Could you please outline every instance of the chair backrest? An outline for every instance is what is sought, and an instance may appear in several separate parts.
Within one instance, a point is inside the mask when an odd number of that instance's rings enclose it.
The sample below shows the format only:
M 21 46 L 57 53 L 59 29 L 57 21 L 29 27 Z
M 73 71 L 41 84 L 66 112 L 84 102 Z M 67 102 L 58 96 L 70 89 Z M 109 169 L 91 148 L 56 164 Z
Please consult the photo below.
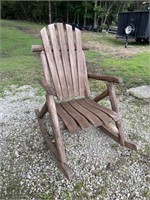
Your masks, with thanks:
M 67 24 L 66 24 L 64 29 L 63 23 L 59 23 L 53 24 L 48 25 L 48 30 L 44 27 L 41 31 L 41 36 L 43 43 L 44 48 L 44 52 L 41 52 L 44 57 L 44 62 L 47 62 L 48 70 L 50 74 L 44 76 L 47 77 L 47 81 L 49 81 L 49 75 L 52 79 L 57 97 L 59 99 L 63 99 L 74 96 L 81 96 L 85 97 L 89 96 L 89 89 L 85 57 L 84 53 L 82 49 L 81 36 L 81 32 L 79 29 L 75 29 L 75 32 L 72 31 L 72 26 Z

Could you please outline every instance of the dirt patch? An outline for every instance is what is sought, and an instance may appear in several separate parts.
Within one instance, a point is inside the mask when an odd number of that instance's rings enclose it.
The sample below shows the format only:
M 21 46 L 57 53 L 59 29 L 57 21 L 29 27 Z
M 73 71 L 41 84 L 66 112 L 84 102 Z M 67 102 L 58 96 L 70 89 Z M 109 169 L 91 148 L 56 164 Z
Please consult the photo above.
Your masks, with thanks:
M 27 28 L 22 26 L 16 25 L 18 26 L 14 25 L 13 25 L 2 23 L 1 26 L 10 27 L 15 28 L 24 32 L 28 34 L 34 35 L 35 37 L 40 38 L 40 29 L 36 28 L 34 29 L 33 27 L 32 29 L 28 27 Z M 43 26 L 44 28 L 44 25 Z
M 149 52 L 150 54 L 150 48 L 148 48 L 148 45 L 142 45 L 141 43 L 141 46 L 136 46 L 136 45 L 132 43 L 131 46 L 129 43 L 128 48 L 125 48 L 123 44 L 122 46 L 116 45 L 117 46 L 110 44 L 112 43 L 108 44 L 104 44 L 104 43 L 102 44 L 96 41 L 89 41 L 88 43 L 87 41 L 87 46 L 91 49 L 95 50 L 100 51 L 104 54 L 109 55 L 111 55 L 121 59 L 130 58 L 131 58 L 136 55 L 143 52 Z

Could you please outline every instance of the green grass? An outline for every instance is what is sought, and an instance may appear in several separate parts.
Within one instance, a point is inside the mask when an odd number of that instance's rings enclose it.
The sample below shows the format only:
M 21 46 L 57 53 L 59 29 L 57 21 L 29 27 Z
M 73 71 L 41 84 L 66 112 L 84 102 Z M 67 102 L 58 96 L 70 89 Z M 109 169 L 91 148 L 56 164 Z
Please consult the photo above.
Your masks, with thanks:
M 2 95 L 5 88 L 9 87 L 11 85 L 27 85 L 25 84 L 35 85 L 38 79 L 40 79 L 41 72 L 40 67 L 40 62 L 38 57 L 34 55 L 31 51 L 31 45 L 34 44 L 41 44 L 41 40 L 32 35 L 26 33 L 23 31 L 14 26 L 19 24 L 17 22 L 13 22 L 11 27 L 8 24 L 8 20 L 5 25 L 5 22 L 5 21 L 2 21 L 2 24 L 6 26 L 1 26 L 1 56 L 0 71 L 1 81 L 0 90 L 0 94 Z M 29 22 L 30 26 L 32 25 Z M 34 23 L 33 26 L 34 28 Z
M 45 27 L 45 24 L 36 23 L 18 20 L 1 20 L 1 26 L 11 27 L 15 27 L 22 30 L 28 29 L 26 30 L 38 31 L 43 28 L 44 25 Z
M 23 21 L 19 21 L 1 20 L 1 29 L 0 50 L 1 54 L 0 71 L 0 77 L 1 81 L 0 88 L 0 96 L 2 96 L 5 89 L 12 85 L 17 85 L 19 86 L 29 84 L 29 85 L 39 87 L 37 81 L 37 80 L 41 79 L 41 75 L 42 71 L 40 65 L 40 61 L 39 57 L 31 52 L 31 44 L 41 44 L 41 40 L 37 36 L 41 28 L 46 25 L 39 24 Z M 109 52 L 104 50 L 92 50 L 86 51 L 86 55 L 88 66 L 88 70 L 99 72 L 104 74 L 111 75 L 120 76 L 124 78 L 125 86 L 129 87 L 139 85 L 149 84 L 150 70 L 150 57 L 148 52 L 144 52 L 150 47 L 145 46 L 143 50 L 138 54 L 128 58 L 120 58 L 116 56 L 110 58 Z M 118 48 L 124 45 L 124 41 L 118 40 L 108 34 L 88 32 L 83 32 L 82 36 L 83 42 L 96 42 L 97 45 L 109 45 L 107 46 Z M 40 88 L 36 95 L 43 95 L 43 90 L 42 92 Z M 141 49 L 144 47 L 136 45 L 136 47 Z M 95 82 L 91 82 L 91 86 L 93 83 L 95 88 Z
M 133 86 L 146 84 L 150 84 L 150 54 L 145 52 L 146 53 L 141 53 L 137 55 L 132 58 L 128 59 L 120 59 L 108 58 L 103 62 L 104 70 L 105 74 L 118 76 L 122 76 L 126 85 L 129 86 Z M 108 66 L 112 66 L 110 67 L 106 67 Z M 113 70 L 111 70 L 111 68 L 112 67 Z
M 141 85 L 150 84 L 150 53 L 146 52 L 140 53 L 130 58 L 122 58 L 122 59 L 115 57 L 109 56 L 97 51 L 88 51 L 87 53 L 86 51 L 86 56 L 88 63 L 89 70 L 107 75 L 116 76 L 120 76 L 123 78 L 125 86 L 127 87 L 131 87 Z

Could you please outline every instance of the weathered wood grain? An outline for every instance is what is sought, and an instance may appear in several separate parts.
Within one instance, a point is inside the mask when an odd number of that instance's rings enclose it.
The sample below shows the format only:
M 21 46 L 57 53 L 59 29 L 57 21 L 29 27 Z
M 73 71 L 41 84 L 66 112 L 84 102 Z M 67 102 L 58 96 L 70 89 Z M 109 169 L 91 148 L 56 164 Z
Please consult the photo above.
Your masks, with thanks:
M 56 96 L 56 94 L 54 90 L 53 89 L 52 87 L 51 89 L 51 85 L 49 85 L 44 79 L 39 81 L 40 84 L 46 92 L 47 94 Z
M 114 83 L 108 83 L 107 86 L 109 94 L 109 96 L 111 104 L 112 110 L 113 110 L 117 113 L 119 113 L 118 103 L 117 100 L 114 87 L 113 84 Z M 117 129 L 118 127 L 119 139 L 120 137 L 120 142 L 124 147 L 125 145 L 124 140 L 125 142 L 125 137 L 121 121 L 121 119 L 115 122 L 116 124 Z
M 71 73 L 72 81 L 73 85 L 74 95 L 77 96 L 79 95 L 79 90 L 78 75 L 78 71 L 76 57 L 76 53 L 75 49 L 74 40 L 72 28 L 70 25 L 66 24 L 66 30 L 68 42 L 69 54 L 70 61 Z
M 73 117 L 67 113 L 60 104 L 56 104 L 57 112 L 60 118 L 62 119 L 66 126 L 70 133 L 71 131 L 71 133 L 79 131 L 80 129 Z
M 43 28 L 40 33 L 41 33 L 41 37 L 43 42 L 43 47 L 44 45 L 45 52 L 49 66 L 50 71 L 52 76 L 53 81 L 57 96 L 59 99 L 63 99 L 63 95 L 60 83 L 60 80 L 59 80 L 57 71 L 55 63 L 51 49 L 51 44 L 50 46 L 49 39 L 47 33 L 46 28 Z
M 54 97 L 50 95 L 46 95 L 47 103 L 48 110 L 50 114 L 50 116 L 52 127 L 54 133 L 55 141 L 59 156 L 60 160 L 62 163 L 66 163 L 67 162 L 65 152 L 64 146 L 61 133 L 60 132 L 58 117 L 56 108 L 54 100 Z
M 42 45 L 32 45 L 31 47 L 31 51 L 34 52 L 41 53 L 39 52 L 44 51 L 44 46 Z M 89 49 L 86 44 L 82 44 L 82 50 L 89 50 Z M 68 44 L 67 45 L 67 51 L 69 51 Z M 51 51 L 53 51 L 53 48 L 51 48 Z M 59 48 L 59 51 L 61 51 L 61 48 Z M 75 45 L 75 49 L 76 51 L 76 47 Z
M 118 83 L 123 83 L 123 79 L 120 77 L 114 77 L 103 75 L 91 73 L 88 73 L 88 78 L 92 79 L 105 81 L 109 82 Z
M 59 50 L 58 40 L 57 40 L 55 27 L 54 24 L 50 24 L 52 25 L 48 25 L 48 29 L 50 34 L 51 42 L 53 49 L 54 60 L 55 60 L 57 73 L 60 84 L 60 86 L 62 89 L 63 98 L 69 97 L 68 96 L 67 84 L 64 71 L 64 67 L 67 67 L 65 66 L 63 67 L 62 59 L 61 58 L 61 54 Z M 52 67 L 53 69 L 53 66 Z
M 116 134 L 111 130 L 113 129 L 111 129 L 105 125 L 102 125 L 100 128 L 101 130 L 111 138 L 118 143 L 120 143 L 120 139 L 118 134 Z M 138 148 L 137 144 L 134 143 L 130 141 L 126 140 L 124 142 L 124 146 L 130 149 L 135 150 L 136 150 L 137 152 Z
M 46 82 L 50 85 L 51 84 L 50 73 L 47 61 L 46 56 L 44 51 L 43 50 L 40 54 L 41 59 L 42 63 L 42 64 L 44 75 Z
M 93 100 L 96 102 L 98 102 L 108 96 L 108 90 L 105 90 L 105 91 L 100 94 L 101 95 L 96 96 Z
M 44 115 L 48 112 L 47 103 L 45 103 L 42 108 L 40 112 L 38 112 L 37 117 L 41 119 L 42 119 Z
M 104 112 L 105 113 L 115 121 L 118 121 L 120 118 L 121 117 L 117 114 L 119 113 L 117 113 L 114 111 L 113 111 L 110 109 L 106 107 L 96 103 L 94 100 L 90 99 L 85 99 L 86 102 L 96 108 Z
M 59 38 L 59 42 L 61 50 L 61 55 L 64 68 L 64 72 L 67 86 L 69 96 L 73 96 L 74 94 L 73 87 L 72 78 L 73 74 L 71 72 L 69 61 L 68 53 L 67 51 L 67 47 L 65 39 L 63 24 L 61 23 L 57 23 L 57 28 L 59 37 L 57 38 Z
M 85 71 L 83 63 L 83 62 L 82 58 L 83 59 L 81 41 L 81 31 L 79 29 L 75 28 L 76 44 L 76 48 L 77 48 L 76 52 L 77 58 L 77 62 L 78 76 L 78 80 L 79 90 L 80 96 L 85 96 Z
M 92 126 L 93 125 L 89 123 L 88 120 L 75 109 L 67 102 L 63 102 L 65 103 L 61 103 L 61 106 L 67 111 L 65 112 L 69 112 L 67 113 L 72 116 L 79 126 L 83 129 L 87 128 Z
M 82 61 L 83 65 L 82 63 L 83 67 L 83 69 L 84 73 L 83 71 L 84 75 L 84 95 L 86 98 L 90 97 L 90 90 L 88 78 L 87 68 L 85 59 L 85 55 L 83 51 L 82 52 Z
M 32 45 L 31 47 L 31 51 L 34 52 L 41 53 L 39 52 L 44 51 L 44 46 L 42 45 Z
M 82 104 L 78 103 L 80 102 L 75 100 L 73 101 L 69 101 L 69 104 L 73 107 L 81 114 L 92 124 L 95 126 L 101 125 L 101 120 L 99 120 L 99 119 L 94 113 L 89 111 L 87 107 L 83 107 Z
M 70 167 L 65 163 L 63 163 L 60 161 L 58 151 L 55 146 L 52 142 L 48 132 L 45 126 L 43 119 L 41 119 L 38 117 L 39 115 L 39 111 L 37 110 L 35 110 L 36 115 L 37 115 L 38 121 L 40 128 L 41 131 L 44 139 L 48 148 L 49 149 L 51 154 L 53 158 L 57 164 L 57 165 L 59 168 L 63 173 L 67 179 L 71 181 L 75 174 L 74 173 Z
M 99 108 L 92 105 L 93 104 L 88 103 L 88 100 L 86 99 L 81 99 L 76 101 L 83 106 L 85 108 L 94 114 L 100 119 L 102 125 L 104 122 L 104 124 L 109 123 L 113 120 L 106 114 L 102 110 L 98 109 Z

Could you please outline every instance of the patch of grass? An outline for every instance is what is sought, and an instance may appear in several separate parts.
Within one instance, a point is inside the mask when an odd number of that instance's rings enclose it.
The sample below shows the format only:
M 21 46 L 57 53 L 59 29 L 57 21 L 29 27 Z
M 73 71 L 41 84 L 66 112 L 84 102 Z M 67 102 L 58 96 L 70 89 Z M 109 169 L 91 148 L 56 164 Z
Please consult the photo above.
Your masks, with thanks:
M 84 185 L 83 181 L 79 181 L 81 182 L 77 182 L 74 187 L 75 192 L 77 190 L 81 190 L 81 187 L 82 189 Z
M 120 40 L 116 39 L 114 35 L 112 35 L 104 33 L 88 32 L 83 32 L 83 42 L 94 41 L 95 41 L 102 44 L 120 45 L 124 45 L 125 42 L 122 40 Z
M 150 197 L 150 189 L 148 188 L 146 188 L 143 193 L 143 197 L 148 198 Z
M 27 21 L 17 20 L 1 20 L 1 26 L 6 27 L 15 27 L 20 30 L 32 30 L 32 32 L 35 31 L 35 32 L 40 30 L 41 29 L 46 25 L 44 24 L 36 23 Z
M 133 85 L 131 86 L 148 84 L 150 83 L 149 79 L 150 75 L 150 67 L 149 69 L 150 63 L 150 58 L 149 53 L 144 52 L 137 55 L 132 58 L 128 59 L 122 59 L 107 58 L 103 63 L 104 68 L 103 69 L 105 73 L 105 74 L 109 75 L 122 76 L 126 85 L 128 86 Z M 111 66 L 112 67 L 107 67 L 107 66 Z M 110 69 L 112 68 L 113 70 Z
M 117 150 L 118 146 L 118 144 L 117 143 L 113 143 L 112 145 L 111 143 L 111 148 L 115 150 Z
M 36 34 L 39 34 L 40 29 L 45 25 L 28 22 L 24 21 L 6 20 L 2 20 L 1 25 L 1 43 L 0 48 L 1 52 L 0 75 L 1 82 L 0 89 L 0 97 L 3 97 L 4 89 L 9 87 L 11 85 L 17 85 L 19 86 L 29 84 L 27 85 L 35 86 L 39 88 L 39 84 L 37 82 L 42 76 L 42 71 L 40 68 L 41 63 L 39 57 L 35 54 L 31 53 L 31 44 L 41 44 L 41 39 L 37 38 Z M 135 56 L 130 57 L 126 59 L 124 58 L 110 57 L 108 49 L 106 51 L 102 49 L 103 50 L 93 50 L 85 51 L 88 65 L 88 70 L 91 71 L 108 75 L 117 76 L 123 77 L 125 85 L 128 87 L 139 85 L 149 84 L 150 71 L 149 67 L 150 63 L 149 52 L 144 52 L 140 53 Z M 123 40 L 116 40 L 115 37 L 108 34 L 89 32 L 83 32 L 82 36 L 83 42 L 87 42 L 91 41 L 97 42 L 94 44 L 107 45 L 110 47 L 114 47 L 118 46 L 118 52 L 120 46 L 125 44 Z M 104 88 L 104 83 L 99 81 L 97 82 L 92 81 L 90 84 L 94 91 Z M 42 89 L 38 89 L 37 95 L 41 96 L 45 94 Z M 136 47 L 142 49 L 142 47 L 136 45 Z
M 3 21 L 4 26 L 1 27 L 1 54 L 0 77 L 1 79 L 0 94 L 3 95 L 4 88 L 6 88 L 10 86 L 11 85 L 17 85 L 19 86 L 28 84 L 29 85 L 33 85 L 31 86 L 37 85 L 37 80 L 41 79 L 40 78 L 41 73 L 40 64 L 39 58 L 31 53 L 31 45 L 34 44 L 41 44 L 41 40 L 37 38 L 30 34 L 28 34 L 22 31 L 23 30 L 18 30 L 17 27 L 10 26 L 8 25 L 8 21 Z M 24 25 L 29 23 L 24 23 Z
M 44 96 L 45 95 L 45 91 L 40 87 L 39 87 L 36 93 L 36 96 Z
M 145 154 L 149 155 L 150 153 L 150 145 L 149 144 L 145 144 L 144 149 Z
M 90 52 L 86 52 L 86 56 L 88 63 L 88 70 L 91 71 L 101 73 L 106 75 L 115 76 L 120 76 L 123 78 L 124 82 L 127 87 L 150 84 L 149 78 L 150 76 L 150 67 L 149 69 L 150 63 L 150 56 L 148 52 L 139 53 L 139 54 L 127 59 L 122 59 L 109 57 L 108 55 L 102 55 L 102 53 L 97 51 L 88 51 Z

